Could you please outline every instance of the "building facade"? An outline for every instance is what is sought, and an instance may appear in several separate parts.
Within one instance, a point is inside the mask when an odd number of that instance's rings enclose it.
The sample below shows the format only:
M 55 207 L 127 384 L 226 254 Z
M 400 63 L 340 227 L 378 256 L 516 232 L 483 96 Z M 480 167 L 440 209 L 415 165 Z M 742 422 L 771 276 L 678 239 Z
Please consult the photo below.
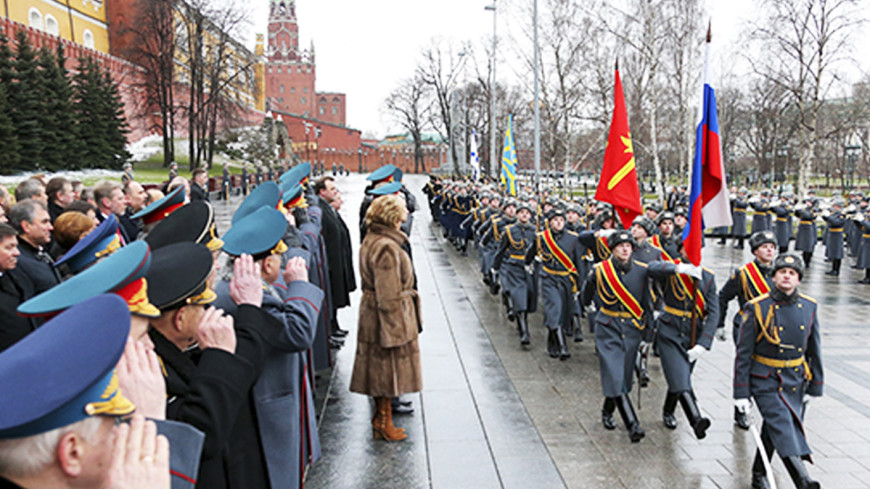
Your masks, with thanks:
M 107 22 L 107 10 L 104 0 L 70 0 L 61 2 L 57 0 L 7 0 L 2 4 L 5 18 L 19 23 L 31 28 L 75 43 L 102 53 L 109 53 L 109 38 Z

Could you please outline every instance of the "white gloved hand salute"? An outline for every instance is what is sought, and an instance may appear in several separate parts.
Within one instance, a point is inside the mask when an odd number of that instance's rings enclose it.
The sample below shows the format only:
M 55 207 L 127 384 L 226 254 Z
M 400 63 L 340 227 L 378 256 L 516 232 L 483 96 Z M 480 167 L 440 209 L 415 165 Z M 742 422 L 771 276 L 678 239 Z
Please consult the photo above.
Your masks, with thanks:
M 743 414 L 747 414 L 751 411 L 752 405 L 752 401 L 748 398 L 744 398 L 740 399 L 735 399 L 734 405 L 738 412 Z
M 690 363 L 696 362 L 707 350 L 703 346 L 699 345 L 695 345 L 695 346 L 688 350 L 687 353 L 688 359 Z

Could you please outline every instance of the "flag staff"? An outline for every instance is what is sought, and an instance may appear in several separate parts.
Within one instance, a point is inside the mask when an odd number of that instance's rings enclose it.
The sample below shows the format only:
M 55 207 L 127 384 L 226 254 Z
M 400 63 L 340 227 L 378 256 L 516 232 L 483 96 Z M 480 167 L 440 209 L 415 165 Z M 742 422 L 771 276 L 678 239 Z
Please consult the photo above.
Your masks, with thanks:
M 539 62 L 538 23 L 538 1 L 534 0 L 533 20 L 534 26 L 534 154 L 535 176 L 535 193 L 541 200 L 541 183 L 540 179 L 541 165 L 540 138 L 541 140 L 540 127 L 539 81 Z

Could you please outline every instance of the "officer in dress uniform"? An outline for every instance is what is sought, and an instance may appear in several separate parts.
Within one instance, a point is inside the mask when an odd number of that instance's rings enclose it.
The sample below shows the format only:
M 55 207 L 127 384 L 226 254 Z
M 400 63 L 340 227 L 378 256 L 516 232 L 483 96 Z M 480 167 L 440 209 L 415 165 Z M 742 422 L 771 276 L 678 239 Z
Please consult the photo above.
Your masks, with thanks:
M 157 223 L 185 204 L 185 191 L 183 186 L 179 186 L 162 198 L 153 202 L 132 216 L 131 219 L 141 219 L 143 224 L 143 233 L 147 235 L 148 232 L 155 227 Z
M 701 415 L 691 383 L 691 375 L 698 358 L 711 348 L 719 317 L 719 305 L 714 275 L 711 270 L 703 267 L 702 278 L 696 281 L 687 275 L 678 274 L 659 280 L 663 294 L 664 311 L 656 321 L 656 340 L 661 360 L 662 369 L 668 384 L 668 389 L 663 408 L 663 422 L 666 428 L 675 430 L 677 423 L 674 414 L 677 402 L 679 402 L 697 438 L 703 440 L 710 425 L 709 419 Z M 666 262 L 654 261 L 649 266 L 651 272 L 655 272 L 664 267 Z M 681 261 L 688 264 L 688 258 L 680 242 Z M 695 286 L 699 289 L 695 298 Z
M 732 223 L 731 234 L 734 240 L 734 248 L 739 249 L 744 249 L 744 241 L 747 235 L 746 213 L 749 204 L 746 198 L 747 191 L 746 187 L 740 187 L 736 196 L 731 200 Z
M 135 405 L 122 394 L 115 368 L 127 342 L 129 327 L 129 313 L 123 300 L 114 295 L 101 295 L 85 301 L 63 312 L 0 355 L 0 391 L 5 402 L 0 404 L 0 456 L 6 463 L 0 471 L 0 487 L 11 489 L 38 487 L 78 487 L 96 489 L 107 486 L 113 462 L 123 466 L 111 476 L 136 474 L 137 480 L 113 480 L 125 487 L 169 488 L 169 445 L 164 437 L 155 435 L 154 426 L 138 417 L 133 419 L 124 448 L 132 450 L 150 449 L 134 459 L 122 460 L 123 453 L 112 447 L 120 434 L 114 427 L 122 417 L 134 413 Z
M 762 191 L 762 195 L 749 200 L 750 207 L 753 209 L 753 216 L 751 229 L 753 234 L 762 231 L 771 229 L 768 222 L 768 216 L 769 204 L 766 196 L 767 192 L 766 190 Z
M 825 275 L 839 276 L 842 260 L 844 256 L 844 226 L 846 222 L 846 218 L 843 209 L 844 201 L 836 198 L 832 204 L 832 208 L 830 214 L 824 217 L 827 227 L 826 258 L 830 260 L 832 264 L 831 270 L 827 271 Z
M 657 278 L 680 272 L 698 274 L 700 270 L 684 264 L 665 263 L 657 270 L 649 270 L 647 265 L 630 259 L 636 244 L 629 231 L 601 232 L 613 252 L 610 258 L 595 265 L 581 292 L 581 305 L 586 306 L 594 301 L 598 311 L 595 317 L 595 339 L 599 362 L 602 388 L 605 399 L 602 411 L 602 423 L 609 431 L 617 428 L 613 418 L 613 411 L 618 408 L 632 443 L 638 442 L 645 436 L 628 396 L 633 384 L 634 364 L 641 339 L 651 340 L 652 330 L 647 324 L 652 314 L 652 299 L 647 277 Z
M 680 236 L 676 229 L 676 216 L 672 211 L 667 211 L 660 214 L 657 221 L 658 231 L 657 235 L 653 237 L 653 245 L 660 249 L 665 253 L 667 257 L 672 258 L 679 256 L 678 246 L 677 242 L 681 241 Z
M 236 223 L 224 235 L 223 251 L 232 257 L 251 255 L 260 272 L 263 290 L 262 309 L 281 322 L 281 328 L 269 336 L 270 349 L 266 354 L 263 372 L 253 387 L 253 394 L 259 438 L 263 447 L 271 487 L 301 488 L 305 466 L 320 458 L 320 445 L 317 431 L 311 384 L 308 377 L 310 367 L 306 359 L 317 332 L 319 309 L 314 305 L 323 303 L 324 292 L 308 282 L 305 260 L 299 257 L 288 260 L 286 266 L 282 266 L 282 255 L 288 248 L 283 240 L 287 223 L 284 215 L 274 208 L 262 207 Z M 217 299 L 214 305 L 234 316 L 238 310 L 230 295 L 230 280 L 226 277 L 216 284 Z M 275 285 L 280 279 L 283 285 L 280 292 Z
M 504 199 L 501 213 L 492 217 L 489 222 L 481 227 L 482 236 L 479 243 L 481 249 L 485 250 L 485 253 L 491 253 L 494 258 L 496 252 L 501 247 L 505 227 L 516 222 L 516 215 L 518 203 L 515 199 L 509 197 Z M 494 295 L 498 293 L 500 285 L 499 281 L 496 275 L 491 273 L 490 293 Z M 507 300 L 503 295 L 503 303 L 507 306 Z
M 565 212 L 559 207 L 554 207 L 547 216 L 547 228 L 537 234 L 536 238 L 526 255 L 525 263 L 530 266 L 535 260 L 541 263 L 540 277 L 541 281 L 541 297 L 544 310 L 544 325 L 548 330 L 548 353 L 550 357 L 565 360 L 571 357 L 566 342 L 566 331 L 573 330 L 573 317 L 575 313 L 575 297 L 580 285 L 576 264 L 582 260 L 585 250 L 580 241 L 577 233 L 565 230 Z
M 132 169 L 132 164 L 128 162 L 124 164 L 123 168 L 122 179 L 122 184 L 126 185 L 129 182 L 134 180 L 134 177 Z
M 762 443 L 769 459 L 775 451 L 779 454 L 797 489 L 817 489 L 821 486 L 809 477 L 803 462 L 812 460 L 803 423 L 810 398 L 821 396 L 823 389 L 823 374 L 817 301 L 799 292 L 798 287 L 804 272 L 803 260 L 794 252 L 778 255 L 774 264 L 774 287 L 767 293 L 752 300 L 743 308 L 741 329 L 738 341 L 735 361 L 733 394 L 736 408 L 746 413 L 751 409 L 753 400 L 763 419 L 761 433 Z M 762 456 L 757 451 L 752 470 L 752 488 L 768 488 Z
M 178 165 L 177 163 L 173 161 L 170 165 L 169 173 L 168 174 L 169 179 L 168 177 L 169 182 L 173 182 L 171 181 L 178 176 Z
M 493 276 L 498 276 L 501 282 L 507 302 L 507 311 L 509 320 L 516 321 L 521 344 L 525 346 L 530 344 L 530 339 L 528 323 L 528 313 L 536 311 L 537 303 L 537 282 L 534 275 L 527 272 L 525 268 L 525 258 L 528 251 L 536 239 L 536 230 L 531 221 L 532 211 L 527 202 L 519 202 L 517 206 L 517 222 L 504 227 L 504 237 L 492 261 Z
M 772 284 L 772 267 L 777 248 L 776 237 L 772 231 L 763 231 L 752 235 L 749 240 L 751 251 L 756 256 L 754 260 L 734 270 L 730 277 L 719 291 L 719 315 L 717 336 L 722 340 L 726 338 L 725 325 L 728 303 L 736 297 L 738 301 L 738 310 L 733 319 L 732 338 L 737 341 L 741 318 L 740 311 L 749 301 L 770 291 Z M 735 424 L 743 429 L 749 429 L 749 421 L 745 414 L 735 410 L 734 415 Z

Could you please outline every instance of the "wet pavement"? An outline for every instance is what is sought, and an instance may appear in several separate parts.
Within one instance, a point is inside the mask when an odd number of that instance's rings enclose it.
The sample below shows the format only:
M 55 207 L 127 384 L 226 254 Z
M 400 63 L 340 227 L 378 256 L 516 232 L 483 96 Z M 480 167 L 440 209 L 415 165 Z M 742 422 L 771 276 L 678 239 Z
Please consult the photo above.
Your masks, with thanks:
M 547 357 L 540 313 L 530 316 L 532 346 L 521 348 L 513 324 L 507 321 L 497 297 L 490 295 L 480 280 L 475 252 L 463 258 L 440 235 L 440 229 L 433 225 L 421 191 L 425 178 L 408 174 L 404 180 L 419 201 L 411 240 L 423 308 L 424 332 L 419 336 L 425 387 L 421 393 L 404 396 L 413 402 L 415 413 L 394 418 L 409 434 L 407 441 L 392 443 L 372 440 L 370 421 L 373 411 L 368 398 L 348 391 L 355 346 L 356 307 L 340 310 L 339 323 L 351 331 L 345 347 L 337 352 L 335 368 L 321 372 L 318 388 L 323 456 L 307 473 L 307 488 L 595 488 L 599 487 L 650 488 L 748 488 L 755 446 L 750 433 L 732 426 L 731 376 L 734 350 L 732 341 L 714 341 L 713 350 L 699 360 L 693 379 L 702 412 L 713 421 L 705 440 L 696 440 L 681 411 L 677 410 L 678 427 L 674 432 L 662 427 L 660 408 L 667 388 L 657 359 L 650 357 L 651 386 L 631 395 L 647 437 L 638 444 L 631 444 L 620 420 L 616 431 L 606 431 L 600 424 L 601 395 L 597 363 L 590 334 L 584 343 L 571 343 L 572 357 L 564 363 Z M 840 278 L 825 276 L 824 248 L 819 247 L 800 289 L 819 301 L 826 383 L 824 396 L 810 405 L 805 424 L 815 463 L 807 470 L 827 488 L 870 488 L 870 335 L 866 334 L 870 312 L 870 287 L 855 283 L 864 275 L 845 264 Z M 733 269 L 751 259 L 751 252 L 709 242 L 704 252 L 704 265 L 714 270 L 720 287 Z M 356 244 L 359 205 L 365 183 L 363 177 L 354 175 L 336 180 L 346 202 L 341 212 Z M 773 461 L 778 487 L 793 487 L 780 460 Z M 736 303 L 731 303 L 728 321 L 736 311 Z M 356 292 L 351 303 L 360 301 Z

